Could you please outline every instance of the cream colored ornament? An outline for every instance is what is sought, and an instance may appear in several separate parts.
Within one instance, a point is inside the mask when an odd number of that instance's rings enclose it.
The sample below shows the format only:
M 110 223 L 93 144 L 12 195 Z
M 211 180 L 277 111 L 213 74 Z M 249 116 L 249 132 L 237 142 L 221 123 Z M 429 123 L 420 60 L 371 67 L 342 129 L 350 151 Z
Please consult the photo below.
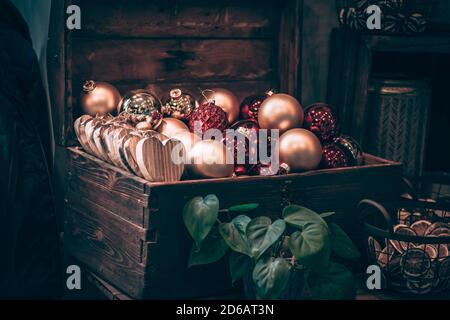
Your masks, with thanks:
M 286 132 L 280 137 L 279 144 L 279 153 L 280 163 L 286 163 L 292 171 L 299 171 L 316 169 L 320 164 L 322 156 L 322 147 L 318 138 L 311 132 L 305 129 L 296 128 L 298 129 L 292 129 Z

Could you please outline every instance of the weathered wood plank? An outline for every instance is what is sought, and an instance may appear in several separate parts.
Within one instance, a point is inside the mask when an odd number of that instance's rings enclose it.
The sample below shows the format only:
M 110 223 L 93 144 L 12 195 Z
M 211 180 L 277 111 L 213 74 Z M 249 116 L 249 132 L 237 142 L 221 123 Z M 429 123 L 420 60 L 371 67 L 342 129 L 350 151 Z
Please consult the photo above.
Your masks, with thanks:
M 84 0 L 75 0 L 74 3 L 79 5 L 83 14 L 83 28 L 74 35 L 91 36 L 124 37 L 157 37 L 237 37 L 241 38 L 254 37 L 260 38 L 271 37 L 276 33 L 279 18 L 278 11 L 279 6 L 276 1 L 259 1 L 239 0 L 217 1 L 193 0 L 172 1 L 158 0 L 154 1 L 142 0 L 98 0 L 94 1 Z
M 109 228 L 112 224 L 106 220 L 112 217 L 106 213 L 101 219 L 97 218 L 91 210 L 86 214 L 69 206 L 65 225 L 64 244 L 65 251 L 76 259 L 82 262 L 98 274 L 114 283 L 118 287 L 134 297 L 142 297 L 144 290 L 145 282 L 145 267 L 140 263 L 140 259 L 128 250 L 121 248 L 123 241 L 120 235 L 122 231 L 118 226 Z M 126 224 L 121 227 L 126 230 Z
M 280 90 L 295 96 L 301 99 L 301 79 L 300 64 L 301 58 L 302 20 L 302 0 L 289 0 L 285 5 L 282 13 L 278 44 L 279 46 L 279 56 L 278 67 L 280 86 Z
M 148 201 L 139 199 L 135 197 L 124 194 L 104 187 L 104 185 L 99 184 L 81 176 L 71 175 L 68 180 L 67 185 L 68 191 L 80 197 L 85 198 L 98 204 L 105 208 L 113 208 L 114 212 L 117 212 L 122 218 L 142 227 L 144 226 L 144 219 L 147 219 L 149 210 L 147 206 Z
M 127 172 L 93 156 L 88 154 L 78 147 L 70 147 L 68 151 L 71 164 L 68 171 L 69 175 L 73 174 L 72 171 L 76 174 L 81 174 L 85 173 L 87 178 L 96 183 L 103 186 L 109 190 L 122 193 L 141 200 L 143 205 L 145 206 L 147 197 L 143 195 L 148 193 L 148 184 L 150 183 L 143 179 L 133 175 Z
M 81 39 L 73 38 L 73 72 L 75 78 L 94 78 L 100 81 L 133 81 L 162 82 L 197 81 L 246 80 L 271 79 L 275 65 L 273 58 L 274 47 L 271 41 L 261 40 L 179 40 L 175 39 L 153 40 L 115 40 Z
M 66 197 L 69 208 L 78 212 L 75 218 L 73 215 L 72 220 L 77 219 L 77 222 L 84 225 L 95 235 L 95 239 L 100 241 L 106 237 L 112 238 L 117 242 L 118 248 L 131 254 L 137 261 L 141 262 L 141 242 L 146 240 L 147 234 L 147 230 L 136 225 L 124 219 L 109 208 L 107 209 L 87 199 L 80 197 L 76 194 L 69 192 Z
M 101 279 L 93 273 L 88 271 L 88 281 L 89 281 L 104 294 L 107 299 L 112 300 L 132 300 L 132 298 L 131 298 L 105 281 Z

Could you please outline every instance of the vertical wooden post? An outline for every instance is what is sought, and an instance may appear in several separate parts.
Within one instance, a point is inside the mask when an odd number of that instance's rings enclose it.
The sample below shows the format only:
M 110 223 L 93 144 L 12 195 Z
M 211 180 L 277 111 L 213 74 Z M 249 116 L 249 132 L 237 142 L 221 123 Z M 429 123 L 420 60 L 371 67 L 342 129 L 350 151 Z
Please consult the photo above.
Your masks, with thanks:
M 301 100 L 301 42 L 302 22 L 303 0 L 288 0 L 284 6 L 280 22 L 279 39 L 279 84 L 281 92 L 287 92 Z
M 49 35 L 47 51 L 48 80 L 51 109 L 53 121 L 53 127 L 55 140 L 55 144 L 60 145 L 65 145 L 65 126 L 67 114 L 65 108 L 66 82 L 65 84 L 65 34 L 64 30 L 65 22 L 65 13 L 64 1 L 52 1 L 49 28 Z

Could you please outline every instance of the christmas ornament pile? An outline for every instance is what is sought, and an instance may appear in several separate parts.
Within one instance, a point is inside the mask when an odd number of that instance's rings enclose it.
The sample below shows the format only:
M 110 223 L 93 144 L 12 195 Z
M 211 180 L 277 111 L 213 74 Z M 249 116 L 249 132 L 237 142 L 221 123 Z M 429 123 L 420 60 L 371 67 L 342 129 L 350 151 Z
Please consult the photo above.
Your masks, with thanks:
M 120 168 L 152 182 L 168 182 L 182 179 L 217 178 L 245 175 L 274 175 L 323 168 L 335 168 L 361 164 L 362 153 L 357 143 L 349 137 L 339 135 L 338 123 L 330 106 L 323 104 L 314 104 L 304 110 L 298 100 L 287 94 L 272 91 L 247 97 L 241 103 L 233 93 L 223 88 L 204 89 L 199 100 L 189 93 L 177 88 L 170 91 L 162 102 L 155 94 L 147 90 L 134 90 L 121 97 L 117 89 L 106 83 L 89 81 L 84 84 L 80 100 L 82 109 L 86 114 L 75 120 L 74 127 L 78 140 L 85 151 Z M 262 159 L 261 146 L 268 156 Z M 267 135 L 259 134 L 267 129 Z M 271 160 L 277 159 L 276 167 Z M 276 128 L 276 136 L 271 132 Z M 229 136 L 231 130 L 234 134 Z

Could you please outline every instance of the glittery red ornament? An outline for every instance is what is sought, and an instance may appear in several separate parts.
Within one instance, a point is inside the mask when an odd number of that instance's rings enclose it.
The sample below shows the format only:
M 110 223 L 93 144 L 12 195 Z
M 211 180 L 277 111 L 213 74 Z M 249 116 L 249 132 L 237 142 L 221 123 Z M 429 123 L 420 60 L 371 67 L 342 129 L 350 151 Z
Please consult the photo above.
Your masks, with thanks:
M 352 160 L 346 152 L 342 148 L 342 147 L 336 144 L 332 143 L 327 145 L 323 147 L 322 151 L 322 155 L 321 168 L 332 168 L 347 167 L 351 165 Z
M 321 103 L 317 103 L 307 107 L 305 112 L 304 127 L 314 133 L 319 139 L 322 143 L 329 142 L 338 135 L 339 131 L 338 121 L 333 113 L 332 109 L 327 104 Z
M 273 90 L 269 90 L 263 95 L 252 95 L 245 98 L 242 102 L 240 106 L 240 118 L 243 119 L 249 119 L 253 120 L 258 121 L 258 112 L 261 105 L 264 100 L 268 97 L 274 94 L 276 92 Z
M 227 146 L 233 148 L 235 165 L 235 174 L 238 175 L 248 174 L 253 172 L 257 164 L 252 162 L 257 162 L 258 158 L 258 135 L 259 127 L 256 121 L 250 120 L 242 120 L 231 126 L 230 129 L 234 130 L 234 136 L 227 135 L 224 140 Z M 238 152 L 244 152 L 244 163 L 239 163 L 241 159 L 238 158 Z
M 192 132 L 194 132 L 196 122 L 200 123 L 201 132 L 202 134 L 206 131 L 210 129 L 216 129 L 222 132 L 226 130 L 228 126 L 227 114 L 218 106 L 210 102 L 207 102 L 194 110 L 191 114 L 189 118 L 189 127 Z

